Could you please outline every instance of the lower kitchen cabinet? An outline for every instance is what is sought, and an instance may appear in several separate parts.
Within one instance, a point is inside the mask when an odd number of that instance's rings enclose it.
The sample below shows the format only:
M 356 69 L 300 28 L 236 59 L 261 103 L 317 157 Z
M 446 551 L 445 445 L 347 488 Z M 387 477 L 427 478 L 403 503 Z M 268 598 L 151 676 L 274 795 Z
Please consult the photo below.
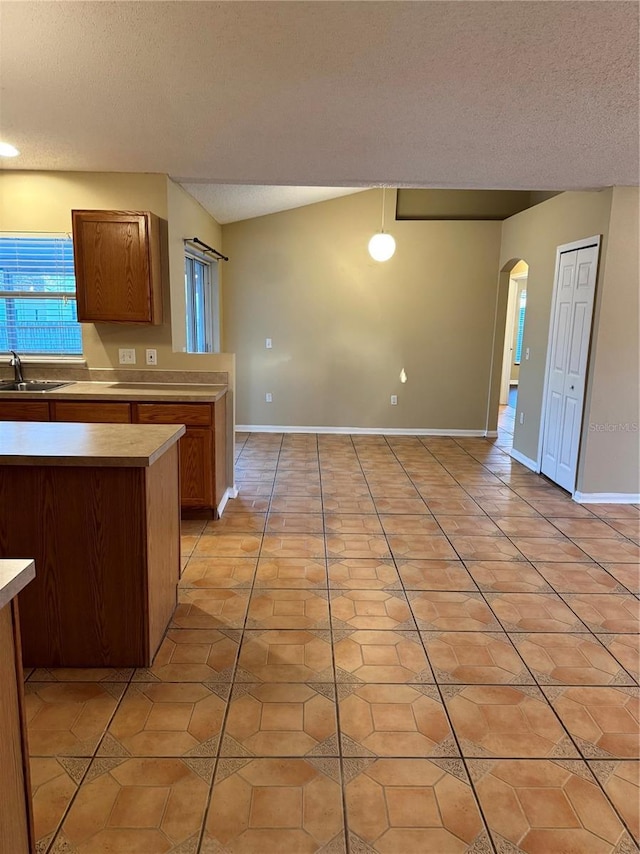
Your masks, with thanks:
M 48 402 L 32 401 L 0 400 L 0 420 L 5 421 L 9 420 L 14 421 L 49 421 L 49 406 Z
M 98 423 L 131 423 L 131 405 L 123 402 L 74 402 L 51 401 L 52 416 L 50 420 L 65 422 Z
M 56 400 L 42 401 L 0 400 L 0 420 L 25 421 L 46 421 L 98 423 L 185 424 L 187 429 L 179 444 L 180 464 L 181 507 L 185 515 L 215 516 L 227 488 L 226 436 L 227 424 L 227 394 L 213 402 L 139 402 L 79 400 L 68 401 Z

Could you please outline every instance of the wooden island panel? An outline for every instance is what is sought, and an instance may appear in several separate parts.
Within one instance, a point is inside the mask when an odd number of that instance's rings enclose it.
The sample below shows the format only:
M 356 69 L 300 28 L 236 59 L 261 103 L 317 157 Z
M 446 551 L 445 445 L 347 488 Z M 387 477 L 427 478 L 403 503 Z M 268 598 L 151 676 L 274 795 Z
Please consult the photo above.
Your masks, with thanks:
M 27 553 L 36 559 L 37 578 L 19 594 L 24 664 L 35 667 L 140 667 L 150 665 L 176 604 L 180 562 L 179 466 L 177 437 L 158 457 L 152 456 L 145 466 L 136 455 L 131 463 L 121 457 L 118 465 L 101 464 L 87 465 L 86 460 L 64 465 L 37 461 L 26 465 L 0 464 L 0 557 L 14 558 Z M 140 427 L 120 425 L 86 425 L 86 430 L 125 430 L 140 431 Z M 112 450 L 115 459 L 124 452 L 124 433 Z M 58 428 L 76 429 L 76 425 L 58 424 Z

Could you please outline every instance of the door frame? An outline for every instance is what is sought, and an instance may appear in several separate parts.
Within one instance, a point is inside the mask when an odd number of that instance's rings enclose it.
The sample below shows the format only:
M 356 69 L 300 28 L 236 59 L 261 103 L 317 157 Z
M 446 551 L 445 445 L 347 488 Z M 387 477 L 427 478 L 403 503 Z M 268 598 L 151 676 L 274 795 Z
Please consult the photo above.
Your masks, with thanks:
M 503 356 L 500 386 L 499 405 L 505 405 L 502 403 L 504 387 L 506 383 L 506 395 L 508 404 L 508 397 L 510 384 L 510 377 L 512 366 L 512 354 L 514 349 L 515 339 L 514 333 L 515 321 L 518 309 L 517 302 L 517 298 L 520 285 L 523 280 L 528 279 L 528 271 L 509 276 L 509 286 L 507 301 L 507 310 L 505 324 L 505 335 L 503 349 Z M 505 379 L 507 372 L 509 376 L 505 384 Z
M 578 250 L 593 246 L 597 247 L 596 281 L 594 287 L 594 296 L 590 324 L 590 331 L 585 380 L 585 390 L 582 402 L 581 419 L 581 430 L 578 445 L 576 468 L 576 481 L 580 463 L 580 457 L 582 448 L 584 411 L 585 400 L 590 378 L 593 335 L 593 327 L 595 314 L 600 263 L 602 235 L 598 234 L 593 236 L 557 246 L 550 314 L 544 377 L 536 467 L 537 472 L 541 473 L 542 458 L 547 408 L 548 388 L 551 363 L 551 357 L 557 294 L 559 282 L 559 272 L 561 255 L 567 252 Z M 570 494 L 574 497 L 576 490 L 576 483 L 575 482 Z

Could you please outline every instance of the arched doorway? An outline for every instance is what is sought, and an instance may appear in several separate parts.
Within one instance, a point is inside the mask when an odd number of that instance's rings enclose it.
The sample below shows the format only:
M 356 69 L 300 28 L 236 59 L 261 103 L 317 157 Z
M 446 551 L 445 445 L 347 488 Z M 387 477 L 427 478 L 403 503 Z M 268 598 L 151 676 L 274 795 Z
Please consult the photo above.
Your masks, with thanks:
M 520 366 L 525 354 L 523 348 L 524 330 L 527 296 L 528 264 L 521 258 L 509 272 L 507 303 L 504 332 L 504 341 L 500 387 L 498 429 L 505 434 L 513 436 L 515 423 Z

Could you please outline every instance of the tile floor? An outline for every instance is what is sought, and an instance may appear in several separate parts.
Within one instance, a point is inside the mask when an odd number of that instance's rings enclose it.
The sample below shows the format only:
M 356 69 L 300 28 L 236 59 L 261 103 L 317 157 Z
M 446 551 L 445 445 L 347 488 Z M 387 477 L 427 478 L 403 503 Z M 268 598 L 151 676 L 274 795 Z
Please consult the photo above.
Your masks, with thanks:
M 494 443 L 479 439 L 360 436 L 238 435 L 237 477 L 241 493 L 218 522 L 184 522 L 179 605 L 155 661 L 148 670 L 34 670 L 25 683 L 39 854 L 224 854 L 341 854 L 443 854 L 466 851 L 475 854 L 631 854 L 640 840 L 638 737 L 638 624 L 640 604 L 640 509 L 636 506 L 581 506 L 507 456 L 508 431 Z

